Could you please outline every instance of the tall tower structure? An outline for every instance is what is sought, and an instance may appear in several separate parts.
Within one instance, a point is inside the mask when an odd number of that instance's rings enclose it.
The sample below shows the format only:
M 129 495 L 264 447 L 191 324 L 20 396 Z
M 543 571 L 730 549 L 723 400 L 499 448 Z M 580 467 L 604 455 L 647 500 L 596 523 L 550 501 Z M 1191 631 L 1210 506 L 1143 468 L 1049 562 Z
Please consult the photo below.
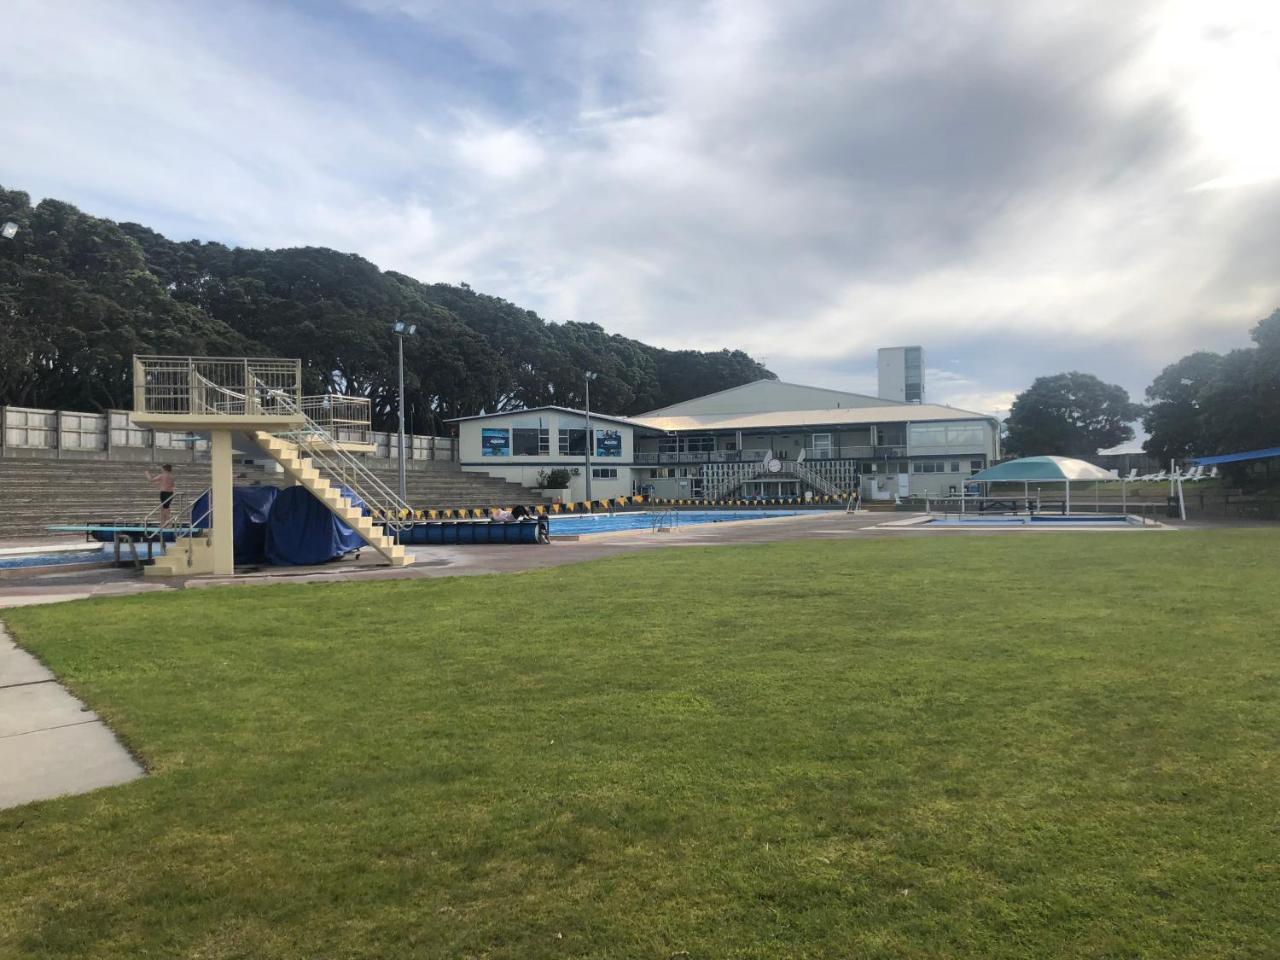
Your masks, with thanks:
M 878 352 L 878 396 L 882 399 L 900 402 L 923 403 L 925 395 L 924 370 L 924 352 L 922 346 L 904 346 L 902 347 L 880 348 Z

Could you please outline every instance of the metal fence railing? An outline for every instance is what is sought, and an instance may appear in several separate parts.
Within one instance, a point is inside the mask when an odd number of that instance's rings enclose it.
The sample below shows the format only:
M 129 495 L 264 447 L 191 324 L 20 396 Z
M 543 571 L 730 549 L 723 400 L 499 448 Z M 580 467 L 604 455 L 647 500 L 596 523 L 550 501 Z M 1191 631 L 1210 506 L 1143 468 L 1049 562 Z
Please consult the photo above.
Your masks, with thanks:
M 134 356 L 133 364 L 134 412 L 138 414 L 169 415 L 288 416 L 301 406 L 301 361 L 296 359 L 255 358 L 151 357 Z
M 329 394 L 302 397 L 302 411 L 309 420 L 321 426 L 340 443 L 366 445 L 371 443 L 371 406 L 369 398 Z

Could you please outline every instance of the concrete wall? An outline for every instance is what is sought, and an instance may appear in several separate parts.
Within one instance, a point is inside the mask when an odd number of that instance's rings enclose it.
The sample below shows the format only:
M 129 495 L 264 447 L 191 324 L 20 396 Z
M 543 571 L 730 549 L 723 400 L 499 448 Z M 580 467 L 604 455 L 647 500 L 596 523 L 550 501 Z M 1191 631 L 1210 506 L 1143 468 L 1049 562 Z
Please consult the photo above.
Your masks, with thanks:
M 188 432 L 170 432 L 141 427 L 133 422 L 131 410 L 113 410 L 99 414 L 8 406 L 0 408 L 0 456 L 48 459 L 187 463 L 208 460 L 209 442 L 205 437 L 192 438 Z M 406 437 L 406 461 L 455 460 L 457 442 L 452 438 L 415 435 Z M 398 436 L 392 433 L 372 432 L 369 436 L 376 449 L 373 456 L 395 460 L 398 456 Z

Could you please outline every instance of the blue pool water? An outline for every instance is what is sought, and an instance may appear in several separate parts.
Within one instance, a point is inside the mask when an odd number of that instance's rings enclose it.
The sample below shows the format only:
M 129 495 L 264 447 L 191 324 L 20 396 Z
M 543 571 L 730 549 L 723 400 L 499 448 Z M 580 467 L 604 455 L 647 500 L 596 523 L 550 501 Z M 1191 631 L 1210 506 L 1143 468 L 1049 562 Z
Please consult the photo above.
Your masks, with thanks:
M 38 553 L 0 556 L 0 569 L 9 569 L 63 565 L 102 561 L 110 559 L 101 547 L 92 547 L 82 551 L 49 553 L 43 554 Z
M 930 521 L 930 525 L 949 526 L 1023 526 L 1029 519 L 1031 525 L 1066 525 L 1077 524 L 1100 525 L 1127 524 L 1127 516 L 1100 514 L 1098 515 L 1039 515 L 1030 517 L 1001 515 L 936 518 Z
M 608 514 L 572 516 L 551 516 L 550 521 L 550 531 L 552 535 L 581 535 L 641 529 L 648 530 L 653 526 L 653 514 L 648 511 Z M 801 511 L 727 511 L 679 511 L 672 525 L 679 527 L 684 525 L 790 516 L 795 515 Z

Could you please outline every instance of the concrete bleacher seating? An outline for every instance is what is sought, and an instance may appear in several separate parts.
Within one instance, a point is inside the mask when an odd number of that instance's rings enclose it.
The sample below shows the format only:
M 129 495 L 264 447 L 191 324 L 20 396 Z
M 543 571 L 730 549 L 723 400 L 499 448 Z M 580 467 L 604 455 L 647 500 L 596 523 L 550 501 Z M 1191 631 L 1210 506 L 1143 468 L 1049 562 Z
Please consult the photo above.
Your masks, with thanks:
M 47 525 L 140 520 L 159 503 L 156 488 L 145 480 L 144 472 L 158 473 L 159 464 L 97 460 L 62 460 L 8 456 L 0 459 L 0 538 L 47 534 Z M 496 506 L 540 502 L 534 492 L 519 485 L 475 473 L 464 473 L 456 462 L 430 461 L 415 464 L 407 471 L 406 482 L 409 502 L 418 509 Z M 207 464 L 174 463 L 174 472 L 180 497 L 196 496 L 210 484 Z M 282 487 L 290 484 L 287 476 L 254 465 L 238 464 L 235 471 L 237 484 L 266 483 Z M 371 460 L 367 463 L 392 491 L 399 485 L 395 462 Z

